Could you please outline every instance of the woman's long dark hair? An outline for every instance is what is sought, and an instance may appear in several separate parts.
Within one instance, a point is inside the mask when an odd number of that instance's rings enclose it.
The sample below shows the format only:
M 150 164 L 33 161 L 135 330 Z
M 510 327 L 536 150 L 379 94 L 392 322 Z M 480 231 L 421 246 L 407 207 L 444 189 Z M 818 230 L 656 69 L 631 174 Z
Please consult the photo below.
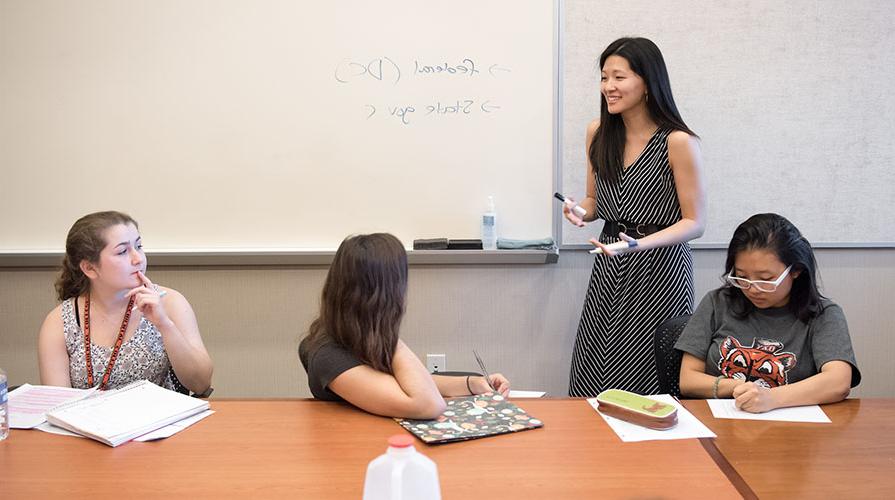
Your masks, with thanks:
M 66 240 L 66 248 L 61 271 L 55 283 L 58 300 L 63 301 L 72 297 L 77 297 L 88 292 L 90 285 L 89 278 L 82 272 L 80 265 L 82 261 L 98 263 L 101 251 L 107 244 L 103 236 L 106 229 L 119 224 L 132 224 L 138 228 L 137 222 L 127 214 L 115 211 L 104 211 L 89 214 L 82 217 L 73 224 L 68 233 Z
M 673 98 L 667 70 L 663 57 L 658 47 L 650 39 L 639 38 L 621 38 L 611 43 L 600 56 L 601 71 L 607 58 L 615 54 L 627 60 L 632 70 L 644 80 L 648 93 L 647 108 L 651 118 L 661 129 L 681 130 L 695 137 L 697 135 L 687 127 L 682 119 Z M 624 151 L 626 140 L 626 129 L 621 115 L 609 113 L 606 98 L 601 96 L 600 126 L 589 148 L 588 156 L 598 175 L 613 182 L 617 182 L 623 169 Z
M 406 251 L 400 241 L 391 234 L 378 233 L 348 237 L 342 242 L 334 257 L 323 288 L 319 316 L 311 323 L 307 339 L 313 347 L 330 340 L 349 351 L 364 363 L 382 372 L 392 373 L 392 362 L 399 336 L 399 327 L 404 314 L 408 272 Z
M 790 221 L 780 215 L 772 213 L 755 214 L 738 226 L 729 245 L 725 267 L 725 275 L 734 270 L 736 257 L 741 251 L 752 250 L 766 250 L 774 253 L 785 266 L 792 266 L 791 273 L 800 273 L 794 279 L 787 306 L 794 315 L 806 323 L 821 312 L 821 300 L 823 296 L 818 292 L 816 260 L 810 243 Z M 745 318 L 756 308 L 739 288 L 726 283 L 725 290 L 733 305 L 732 310 L 737 317 Z

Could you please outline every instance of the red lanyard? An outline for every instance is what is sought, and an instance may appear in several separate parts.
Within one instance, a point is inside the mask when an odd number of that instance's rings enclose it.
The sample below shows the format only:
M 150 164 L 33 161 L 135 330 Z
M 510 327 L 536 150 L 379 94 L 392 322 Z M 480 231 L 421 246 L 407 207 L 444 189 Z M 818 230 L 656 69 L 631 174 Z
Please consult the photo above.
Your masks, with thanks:
M 110 357 L 108 366 L 99 385 L 99 390 L 105 390 L 108 383 L 128 326 L 131 312 L 136 298 L 132 296 L 127 306 L 117 339 Z M 94 381 L 90 336 L 90 296 L 88 293 L 85 300 L 84 327 L 85 351 L 88 387 L 93 387 Z

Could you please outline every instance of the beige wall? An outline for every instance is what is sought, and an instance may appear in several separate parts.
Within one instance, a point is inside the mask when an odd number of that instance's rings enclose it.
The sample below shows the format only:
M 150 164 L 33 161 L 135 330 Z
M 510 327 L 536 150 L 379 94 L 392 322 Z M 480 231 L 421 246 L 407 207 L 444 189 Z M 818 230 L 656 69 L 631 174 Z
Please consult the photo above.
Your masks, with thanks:
M 479 351 L 491 370 L 504 372 L 517 388 L 545 390 L 558 397 L 566 394 L 571 351 L 593 257 L 581 251 L 563 251 L 556 265 L 498 265 L 412 266 L 408 308 L 402 337 L 423 359 L 426 353 L 445 353 L 448 370 L 474 370 L 473 348 Z M 149 269 L 152 280 L 180 290 L 189 298 L 199 318 L 204 339 L 215 362 L 215 397 L 309 397 L 305 376 L 296 356 L 297 341 L 315 314 L 319 292 L 326 274 L 326 267 L 253 267 L 221 268 L 157 267 Z M 895 369 L 891 360 L 894 350 L 892 310 L 895 293 L 895 249 L 823 249 L 817 251 L 825 293 L 843 306 L 848 317 L 851 333 L 865 381 L 852 395 L 895 397 Z M 46 312 L 54 306 L 52 283 L 56 272 L 51 269 L 23 269 L 5 268 L 0 273 L 0 364 L 9 374 L 11 384 L 39 383 L 36 356 L 36 334 Z M 696 250 L 695 255 L 697 298 L 718 284 L 724 257 L 722 250 Z

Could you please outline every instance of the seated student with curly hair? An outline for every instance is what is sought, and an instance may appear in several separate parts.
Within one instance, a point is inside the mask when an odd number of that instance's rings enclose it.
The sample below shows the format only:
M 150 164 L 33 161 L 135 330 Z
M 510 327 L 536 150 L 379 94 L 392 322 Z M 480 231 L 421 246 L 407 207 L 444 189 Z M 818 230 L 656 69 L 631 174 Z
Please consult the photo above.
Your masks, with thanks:
M 38 344 L 40 378 L 42 384 L 78 388 L 116 389 L 135 381 L 145 379 L 168 389 L 207 395 L 210 391 L 213 364 L 202 340 L 194 312 L 186 298 L 176 290 L 156 285 L 146 276 L 147 260 L 142 248 L 142 238 L 135 220 L 122 212 L 106 211 L 84 215 L 73 224 L 66 239 L 66 249 L 61 272 L 56 284 L 57 295 L 61 303 L 48 314 L 40 330 Z

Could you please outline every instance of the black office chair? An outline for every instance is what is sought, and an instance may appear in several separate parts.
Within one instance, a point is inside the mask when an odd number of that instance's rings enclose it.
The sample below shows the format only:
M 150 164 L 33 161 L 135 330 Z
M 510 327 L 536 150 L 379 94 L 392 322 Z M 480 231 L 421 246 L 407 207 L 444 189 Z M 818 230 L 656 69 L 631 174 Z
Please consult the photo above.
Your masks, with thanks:
M 660 324 L 654 332 L 654 351 L 659 383 L 660 393 L 669 394 L 675 397 L 680 397 L 679 378 L 682 352 L 674 349 L 674 345 L 685 327 L 691 315 L 687 314 L 669 319 Z
M 209 387 L 205 392 L 200 394 L 192 393 L 189 389 L 185 387 L 177 377 L 172 367 L 170 371 L 171 381 L 172 379 L 174 391 L 183 394 L 198 398 L 207 398 L 211 395 L 213 391 L 213 387 Z

